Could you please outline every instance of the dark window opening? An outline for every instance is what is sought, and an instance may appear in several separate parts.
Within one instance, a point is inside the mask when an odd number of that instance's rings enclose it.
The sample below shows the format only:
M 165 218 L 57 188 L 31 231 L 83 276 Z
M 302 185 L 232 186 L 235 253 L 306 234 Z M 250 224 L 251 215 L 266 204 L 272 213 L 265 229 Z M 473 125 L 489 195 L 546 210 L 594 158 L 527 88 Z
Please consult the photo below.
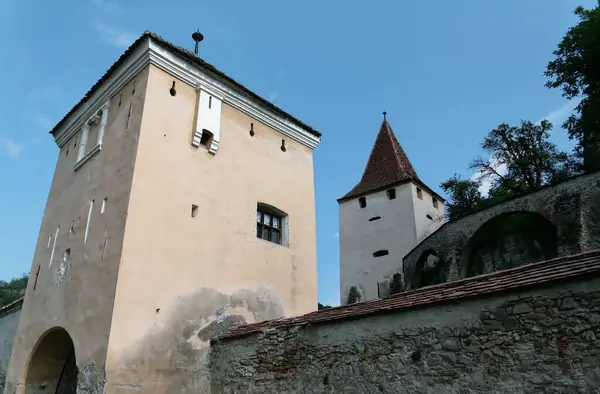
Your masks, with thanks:
M 429 220 L 433 221 L 433 217 L 431 215 L 427 214 L 426 216 Z
M 432 198 L 432 201 L 433 207 L 437 209 L 438 207 L 438 202 L 436 198 Z
M 366 207 L 366 197 L 360 197 L 359 200 L 358 198 L 359 206 L 361 209 Z
M 191 212 L 191 217 L 195 218 L 197 216 L 198 212 L 198 206 L 196 205 L 192 205 Z
M 255 134 L 253 126 L 253 123 L 251 123 L 250 131 L 249 132 L 250 136 L 254 136 Z
M 212 107 L 212 96 L 209 96 L 209 100 L 208 107 L 210 110 Z
M 392 200 L 396 198 L 396 191 L 394 187 L 393 189 L 386 190 L 386 193 L 388 200 Z
M 421 189 L 417 187 L 417 197 L 422 200 L 423 198 L 422 194 L 422 190 Z
M 282 218 L 281 216 L 268 211 L 259 206 L 257 209 L 256 222 L 257 220 L 256 235 L 258 238 L 278 244 L 282 244 Z
M 389 255 L 389 251 L 387 250 L 380 250 L 373 253 L 373 257 L 380 257 L 384 256 Z
M 209 147 L 212 141 L 213 135 L 210 131 L 209 131 L 205 129 L 204 129 L 201 137 L 200 144 Z
M 369 219 L 370 223 L 371 221 L 375 221 L 381 219 L 381 218 L 380 216 L 376 216 Z

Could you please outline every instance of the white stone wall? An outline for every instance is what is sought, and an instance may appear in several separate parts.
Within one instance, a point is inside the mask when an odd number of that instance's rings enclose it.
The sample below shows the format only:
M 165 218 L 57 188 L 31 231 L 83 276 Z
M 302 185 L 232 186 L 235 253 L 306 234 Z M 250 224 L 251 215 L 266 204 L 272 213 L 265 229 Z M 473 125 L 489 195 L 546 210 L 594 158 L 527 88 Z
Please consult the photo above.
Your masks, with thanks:
M 363 300 L 378 298 L 378 284 L 391 272 L 401 271 L 402 258 L 417 244 L 417 237 L 415 219 L 415 205 L 413 197 L 413 184 L 407 183 L 395 187 L 396 191 L 396 199 L 389 200 L 385 190 L 366 195 L 366 208 L 360 208 L 358 198 L 340 203 L 340 301 L 342 305 L 347 303 L 348 293 L 351 286 L 357 286 Z M 374 257 L 373 253 L 380 250 L 387 250 L 390 254 L 380 257 Z M 379 216 L 380 219 L 368 221 Z

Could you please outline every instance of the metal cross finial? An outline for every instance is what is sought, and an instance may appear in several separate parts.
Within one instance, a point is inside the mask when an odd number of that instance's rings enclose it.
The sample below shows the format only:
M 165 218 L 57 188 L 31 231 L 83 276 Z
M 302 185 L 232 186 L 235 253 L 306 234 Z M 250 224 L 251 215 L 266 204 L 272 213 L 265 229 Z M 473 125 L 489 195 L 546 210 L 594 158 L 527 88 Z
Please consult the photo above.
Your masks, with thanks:
M 385 110 L 383 113 L 384 119 L 385 122 L 386 118 L 387 113 Z

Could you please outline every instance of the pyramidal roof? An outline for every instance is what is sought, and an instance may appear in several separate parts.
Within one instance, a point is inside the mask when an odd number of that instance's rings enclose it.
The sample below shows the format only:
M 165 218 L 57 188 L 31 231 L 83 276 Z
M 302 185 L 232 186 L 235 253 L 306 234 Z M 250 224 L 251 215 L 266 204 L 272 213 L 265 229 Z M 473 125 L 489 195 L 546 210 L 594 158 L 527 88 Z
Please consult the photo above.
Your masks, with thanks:
M 340 201 L 352 198 L 385 188 L 385 187 L 411 180 L 422 183 L 419 178 L 415 170 L 397 139 L 388 121 L 384 119 L 379 131 L 360 182 L 349 192 L 337 201 Z

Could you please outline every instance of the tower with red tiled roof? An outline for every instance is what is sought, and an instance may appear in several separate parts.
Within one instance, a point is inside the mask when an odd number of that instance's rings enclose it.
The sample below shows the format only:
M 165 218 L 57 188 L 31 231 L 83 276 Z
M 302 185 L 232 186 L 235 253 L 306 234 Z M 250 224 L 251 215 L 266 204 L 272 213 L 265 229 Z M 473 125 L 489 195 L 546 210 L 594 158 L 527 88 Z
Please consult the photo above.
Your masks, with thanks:
M 340 212 L 340 299 L 342 305 L 347 304 L 351 287 L 357 288 L 361 301 L 386 296 L 390 291 L 390 281 L 395 273 L 402 274 L 402 258 L 413 248 L 427 236 L 443 224 L 444 200 L 421 180 L 395 135 L 384 113 L 384 119 L 376 138 L 361 179 L 351 190 L 338 200 Z

